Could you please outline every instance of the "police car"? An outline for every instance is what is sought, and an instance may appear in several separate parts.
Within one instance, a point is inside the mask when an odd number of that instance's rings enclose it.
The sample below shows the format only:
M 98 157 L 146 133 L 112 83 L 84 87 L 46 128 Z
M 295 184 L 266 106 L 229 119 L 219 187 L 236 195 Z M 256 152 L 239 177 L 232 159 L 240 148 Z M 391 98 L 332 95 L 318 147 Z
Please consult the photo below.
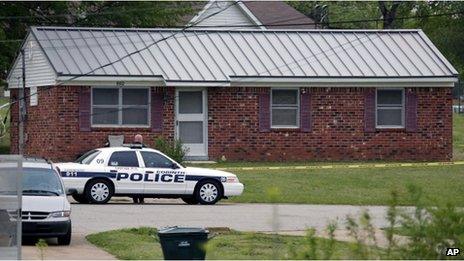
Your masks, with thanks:
M 241 195 L 245 186 L 240 183 L 236 175 L 223 171 L 192 167 L 184 167 L 159 151 L 137 145 L 127 147 L 105 147 L 89 151 L 72 163 L 56 163 L 66 187 L 67 188 L 75 188 L 78 192 L 72 196 L 77 201 L 81 203 L 90 203 L 101 204 L 106 203 L 114 196 L 123 196 L 153 198 L 180 198 L 188 204 L 214 204 L 223 198 Z

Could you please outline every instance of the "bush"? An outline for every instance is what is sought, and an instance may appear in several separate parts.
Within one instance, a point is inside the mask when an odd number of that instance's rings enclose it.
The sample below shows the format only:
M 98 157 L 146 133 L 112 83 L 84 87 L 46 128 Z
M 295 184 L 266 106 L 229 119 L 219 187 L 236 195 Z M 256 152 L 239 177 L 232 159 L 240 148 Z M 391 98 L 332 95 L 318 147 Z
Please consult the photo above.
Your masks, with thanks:
M 177 162 L 181 164 L 184 162 L 186 154 L 188 151 L 187 149 L 183 147 L 181 141 L 176 139 L 172 141 L 169 141 L 162 137 L 158 137 L 155 141 L 155 143 L 154 147 L 158 150 L 162 152 Z
M 451 248 L 457 248 L 462 250 L 464 246 L 464 209 L 449 204 L 430 207 L 425 207 L 422 201 L 422 189 L 411 185 L 408 189 L 414 208 L 398 208 L 397 194 L 393 192 L 391 203 L 388 209 L 386 219 L 389 225 L 384 231 L 387 246 L 380 247 L 375 236 L 375 229 L 371 221 L 371 217 L 368 212 L 363 212 L 357 220 L 352 217 L 346 217 L 346 229 L 350 238 L 354 242 L 351 252 L 353 259 L 446 259 L 446 249 Z M 314 230 L 309 230 L 307 237 L 307 248 L 293 253 L 294 258 L 316 259 L 322 257 L 315 255 L 320 252 L 324 253 L 323 259 L 330 258 L 334 250 L 332 245 L 321 246 L 314 243 Z M 335 225 L 331 223 L 327 228 L 330 242 L 334 240 Z M 408 238 L 401 242 L 397 242 L 397 233 Z

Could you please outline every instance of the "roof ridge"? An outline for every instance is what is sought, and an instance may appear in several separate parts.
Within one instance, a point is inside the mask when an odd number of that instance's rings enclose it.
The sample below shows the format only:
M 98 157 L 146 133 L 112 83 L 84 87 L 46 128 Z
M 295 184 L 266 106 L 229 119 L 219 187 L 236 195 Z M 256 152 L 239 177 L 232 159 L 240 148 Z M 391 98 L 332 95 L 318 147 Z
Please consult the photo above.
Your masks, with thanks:
M 420 32 L 423 30 L 419 28 L 413 29 L 258 29 L 244 28 L 230 29 L 226 28 L 222 29 L 214 28 L 187 28 L 189 29 L 173 27 L 148 28 L 144 28 L 102 27 L 78 27 L 56 26 L 31 26 L 31 30 L 67 30 L 71 31 L 76 30 L 118 31 L 182 31 L 186 32 L 193 31 L 216 32 L 284 32 L 316 32 L 320 33 L 341 32 L 383 32 L 387 33 L 404 32 Z

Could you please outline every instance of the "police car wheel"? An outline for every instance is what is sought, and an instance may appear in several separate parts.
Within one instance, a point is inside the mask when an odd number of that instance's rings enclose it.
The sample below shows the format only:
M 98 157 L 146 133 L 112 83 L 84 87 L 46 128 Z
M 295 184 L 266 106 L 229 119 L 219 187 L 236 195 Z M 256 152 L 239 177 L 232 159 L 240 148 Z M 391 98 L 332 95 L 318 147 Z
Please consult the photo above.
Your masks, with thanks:
M 221 199 L 222 195 L 222 193 L 221 189 L 217 183 L 217 182 L 216 182 L 208 180 L 199 183 L 195 192 L 195 197 L 198 201 L 200 204 L 207 205 L 214 204 Z
M 83 194 L 75 194 L 71 196 L 73 197 L 72 198 L 79 203 L 84 204 L 88 204 L 89 202 L 85 195 Z
M 88 183 L 85 190 L 85 194 L 90 203 L 103 204 L 108 202 L 111 198 L 114 192 L 112 186 L 107 180 L 97 179 L 98 180 L 93 180 Z
M 195 205 L 199 203 L 197 199 L 193 197 L 185 197 L 181 199 L 187 204 L 191 205 Z

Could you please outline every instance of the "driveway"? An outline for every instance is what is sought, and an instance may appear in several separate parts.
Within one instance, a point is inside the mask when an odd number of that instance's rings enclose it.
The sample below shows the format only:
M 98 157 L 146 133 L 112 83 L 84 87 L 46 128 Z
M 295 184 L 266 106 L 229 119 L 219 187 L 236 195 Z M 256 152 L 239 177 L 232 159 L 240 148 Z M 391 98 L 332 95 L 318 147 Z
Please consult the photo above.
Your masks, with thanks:
M 56 246 L 55 240 L 48 240 L 49 245 L 45 253 L 45 259 L 113 259 L 115 258 L 104 251 L 97 248 L 85 240 L 86 235 L 99 232 L 123 228 L 146 226 L 161 228 L 169 226 L 218 227 L 227 227 L 241 231 L 274 232 L 299 235 L 303 234 L 306 229 L 312 227 L 320 231 L 324 229 L 329 221 L 339 219 L 340 228 L 344 228 L 343 221 L 347 215 L 357 216 L 366 209 L 371 215 L 374 226 L 384 228 L 387 224 L 385 218 L 387 208 L 382 206 L 317 205 L 291 204 L 237 204 L 225 202 L 213 206 L 187 205 L 179 200 L 164 199 L 149 200 L 143 205 L 132 204 L 130 200 L 123 198 L 118 198 L 105 205 L 94 205 L 72 204 L 73 239 L 71 246 Z M 23 259 L 39 259 L 39 254 L 35 246 L 23 246 Z
M 382 206 L 372 206 L 324 205 L 284 204 L 273 205 L 269 204 L 235 204 L 227 202 L 212 206 L 196 205 L 187 205 L 178 200 L 151 200 L 147 203 L 142 205 L 132 204 L 128 201 L 101 205 L 90 205 L 72 204 L 73 229 L 77 233 L 88 234 L 121 228 L 147 226 L 160 228 L 170 226 L 219 227 L 229 227 L 236 230 L 245 231 L 259 231 L 264 232 L 273 231 L 273 224 L 277 224 L 277 231 L 303 231 L 311 227 L 322 231 L 330 220 L 343 219 L 348 215 L 356 215 L 367 209 L 373 218 L 373 223 L 377 228 L 386 226 L 385 216 L 387 208 Z M 274 223 L 273 213 L 275 207 L 277 212 L 278 222 Z

